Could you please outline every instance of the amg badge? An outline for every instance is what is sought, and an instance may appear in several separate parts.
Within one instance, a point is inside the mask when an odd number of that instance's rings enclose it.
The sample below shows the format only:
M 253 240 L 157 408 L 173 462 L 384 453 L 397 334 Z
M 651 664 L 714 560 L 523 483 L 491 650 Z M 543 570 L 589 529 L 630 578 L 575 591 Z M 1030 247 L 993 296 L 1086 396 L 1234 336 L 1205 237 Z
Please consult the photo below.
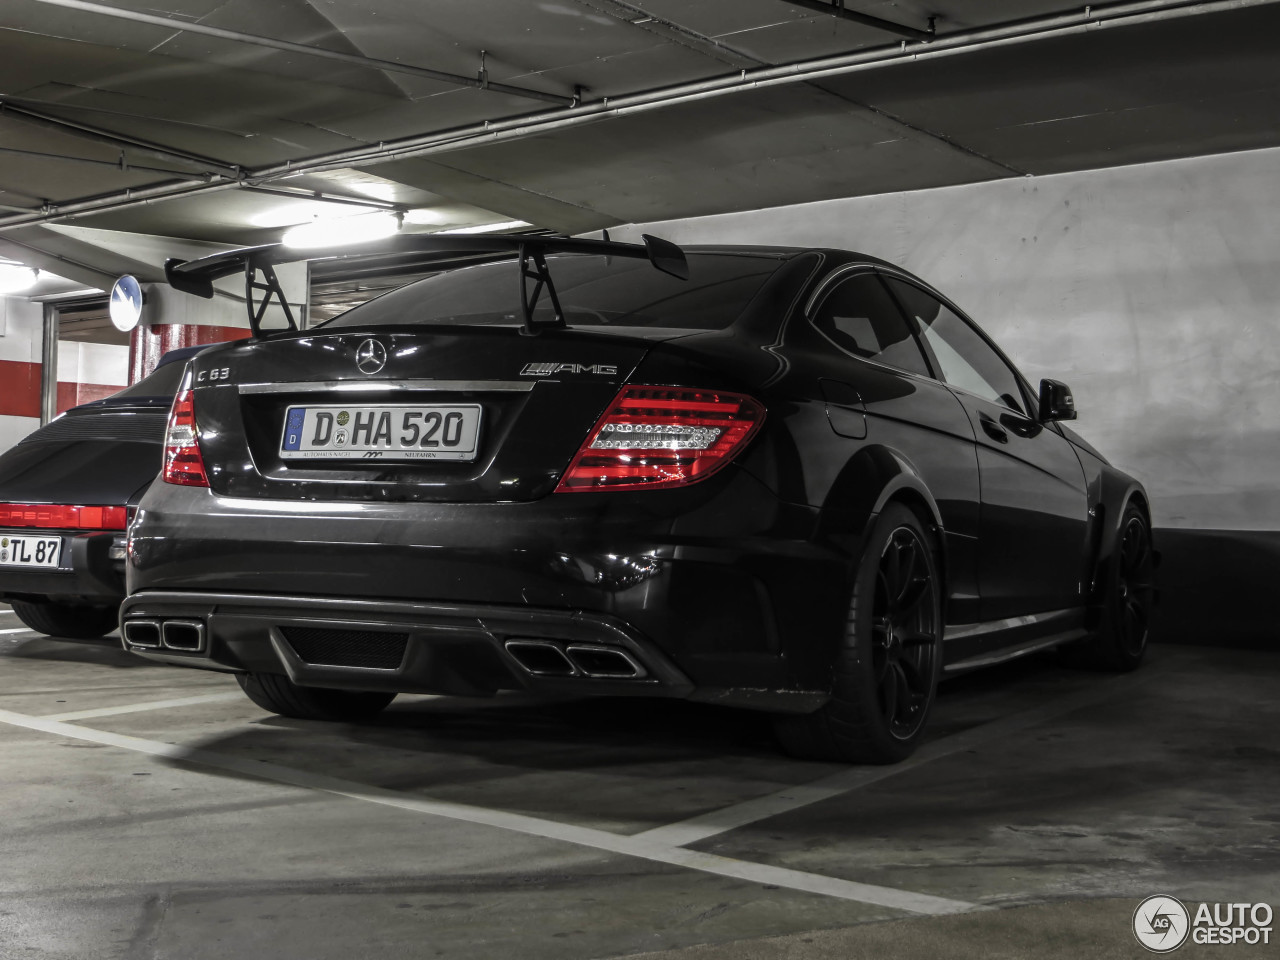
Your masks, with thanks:
M 521 371 L 521 376 L 550 376 L 561 372 L 574 373 L 588 373 L 604 375 L 617 375 L 617 369 L 616 365 L 605 365 L 599 364 L 589 365 L 566 363 L 529 363 Z

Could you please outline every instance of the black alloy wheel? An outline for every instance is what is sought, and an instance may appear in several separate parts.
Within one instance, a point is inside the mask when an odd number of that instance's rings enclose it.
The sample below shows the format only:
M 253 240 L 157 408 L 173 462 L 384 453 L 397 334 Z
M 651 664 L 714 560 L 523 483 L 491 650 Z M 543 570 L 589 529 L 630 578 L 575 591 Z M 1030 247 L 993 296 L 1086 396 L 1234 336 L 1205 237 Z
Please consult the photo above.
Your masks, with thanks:
M 909 757 L 917 745 L 934 700 L 941 665 L 942 585 L 931 537 L 915 514 L 902 504 L 888 504 L 872 528 L 859 563 L 843 639 L 836 659 L 831 698 L 813 714 L 777 717 L 776 736 L 789 754 L 807 759 L 871 763 L 893 763 Z
M 1155 600 L 1155 556 L 1149 524 L 1142 510 L 1131 502 L 1126 507 L 1116 548 L 1110 567 L 1099 627 L 1093 638 L 1088 660 L 1091 665 L 1113 670 L 1129 671 L 1139 667 L 1147 648 L 1151 615 Z
M 1100 575 L 1099 617 L 1097 627 L 1091 636 L 1061 650 L 1062 659 L 1071 666 L 1118 671 L 1129 671 L 1137 668 L 1144 658 L 1149 638 L 1151 616 L 1156 597 L 1155 575 L 1156 559 L 1149 523 L 1141 508 L 1130 501 L 1124 512 L 1114 552 Z
M 873 608 L 872 631 L 873 672 L 876 679 L 877 699 L 886 728 L 898 740 L 910 740 L 921 729 L 933 696 L 938 652 L 936 610 L 932 595 L 934 575 L 924 558 L 930 551 L 919 534 L 907 525 L 894 530 L 880 558 Z
M 1115 602 L 1118 606 L 1115 629 L 1117 644 L 1125 657 L 1136 661 L 1142 658 L 1147 644 L 1151 613 L 1154 602 L 1154 556 L 1150 533 L 1142 515 L 1134 509 L 1126 515 L 1119 551 L 1117 584 Z

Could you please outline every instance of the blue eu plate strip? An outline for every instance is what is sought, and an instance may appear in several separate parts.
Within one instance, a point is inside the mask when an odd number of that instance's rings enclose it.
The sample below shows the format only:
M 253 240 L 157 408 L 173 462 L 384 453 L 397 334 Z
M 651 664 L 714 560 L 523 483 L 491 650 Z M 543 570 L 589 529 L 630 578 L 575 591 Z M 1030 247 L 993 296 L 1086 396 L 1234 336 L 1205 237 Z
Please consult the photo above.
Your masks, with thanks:
M 288 411 L 287 422 L 283 450 L 299 450 L 301 445 L 302 433 L 305 417 L 305 408 L 293 408 Z

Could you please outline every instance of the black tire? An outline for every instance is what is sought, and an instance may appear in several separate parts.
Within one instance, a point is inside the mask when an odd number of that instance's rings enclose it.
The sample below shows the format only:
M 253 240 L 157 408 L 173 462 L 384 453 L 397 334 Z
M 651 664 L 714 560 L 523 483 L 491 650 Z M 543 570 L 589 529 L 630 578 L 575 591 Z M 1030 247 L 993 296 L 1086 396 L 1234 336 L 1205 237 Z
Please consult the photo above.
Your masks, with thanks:
M 282 675 L 268 674 L 237 674 L 236 678 L 245 694 L 257 705 L 267 711 L 291 718 L 343 722 L 356 722 L 371 719 L 388 706 L 397 694 L 389 692 L 363 692 L 298 686 Z
M 934 699 L 941 665 L 942 586 L 931 536 L 914 513 L 900 504 L 889 504 L 875 522 L 858 565 L 845 630 L 836 659 L 831 699 L 813 714 L 777 717 L 775 724 L 776 735 L 787 754 L 806 759 L 880 764 L 900 762 L 917 747 Z
M 1120 672 L 1132 671 L 1142 663 L 1148 645 L 1150 620 L 1155 600 L 1155 559 L 1149 522 L 1143 510 L 1131 501 L 1126 505 L 1115 550 L 1101 578 L 1101 608 L 1098 626 L 1088 639 L 1062 649 L 1063 659 L 1071 665 Z
M 75 639 L 89 639 L 102 637 L 118 627 L 118 604 L 106 607 L 96 606 L 82 606 L 44 601 L 28 601 L 13 599 L 11 604 L 15 614 L 27 626 L 33 630 L 53 637 Z

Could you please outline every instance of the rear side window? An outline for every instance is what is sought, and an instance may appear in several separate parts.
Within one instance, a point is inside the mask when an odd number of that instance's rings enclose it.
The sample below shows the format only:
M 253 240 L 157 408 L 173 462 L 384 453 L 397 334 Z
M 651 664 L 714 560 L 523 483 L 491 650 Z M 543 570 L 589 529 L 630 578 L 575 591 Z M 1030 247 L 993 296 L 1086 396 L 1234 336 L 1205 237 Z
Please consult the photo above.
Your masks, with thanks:
M 718 329 L 729 326 L 742 313 L 772 273 L 784 262 L 779 258 L 749 255 L 689 254 L 690 280 L 681 280 L 655 269 L 648 261 L 629 258 L 572 255 L 548 256 L 548 267 L 567 322 L 571 326 L 625 326 Z M 467 324 L 498 325 L 521 324 L 519 267 L 515 259 L 453 270 L 409 284 L 350 310 L 323 325 L 328 328 L 418 324 Z M 535 321 L 550 321 L 554 316 L 545 290 L 534 313 Z
M 920 326 L 921 333 L 937 359 L 945 382 L 981 398 L 1004 405 L 1025 415 L 1025 403 L 1017 377 L 1013 370 L 973 327 L 939 300 L 910 284 L 891 278 L 885 280 Z
M 920 375 L 931 376 L 926 361 L 901 312 L 877 276 L 871 273 L 862 273 L 840 282 L 822 301 L 812 321 L 828 340 L 847 353 Z

